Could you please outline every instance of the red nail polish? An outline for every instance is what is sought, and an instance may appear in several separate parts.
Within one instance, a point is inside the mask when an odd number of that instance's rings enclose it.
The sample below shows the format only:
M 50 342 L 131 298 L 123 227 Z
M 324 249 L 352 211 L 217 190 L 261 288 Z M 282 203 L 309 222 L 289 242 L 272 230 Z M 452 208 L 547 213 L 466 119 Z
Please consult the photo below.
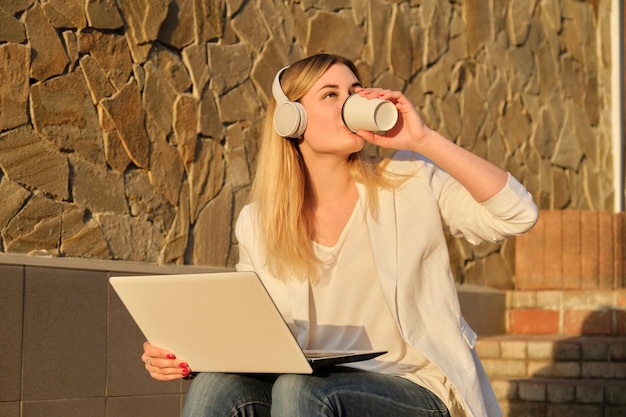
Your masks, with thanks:
M 189 366 L 184 362 L 182 362 L 178 365 L 182 368 L 186 368 Z
M 188 375 L 190 373 L 190 369 L 189 368 L 185 368 L 185 370 L 184 368 L 182 372 L 183 374 L 184 375 Z
M 176 359 L 176 356 L 173 354 L 168 354 L 167 357 L 169 359 Z

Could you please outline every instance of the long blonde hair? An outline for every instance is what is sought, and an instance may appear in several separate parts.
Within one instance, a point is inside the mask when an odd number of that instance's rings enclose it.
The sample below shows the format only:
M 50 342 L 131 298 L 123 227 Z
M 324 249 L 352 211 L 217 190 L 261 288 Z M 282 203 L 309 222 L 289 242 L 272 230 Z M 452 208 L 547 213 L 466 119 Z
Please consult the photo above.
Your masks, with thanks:
M 282 279 L 294 278 L 300 280 L 317 281 L 320 269 L 320 261 L 313 250 L 314 220 L 307 203 L 309 193 L 304 160 L 300 153 L 298 139 L 288 139 L 277 134 L 273 127 L 273 115 L 277 104 L 273 102 L 267 110 L 261 138 L 261 145 L 257 161 L 257 170 L 250 197 L 251 202 L 255 204 L 259 238 L 265 249 L 267 266 L 273 275 Z M 281 75 L 281 87 L 291 101 L 298 101 L 326 71 L 331 66 L 338 63 L 345 65 L 360 79 L 357 68 L 350 60 L 338 56 L 326 54 L 319 54 L 304 59 L 289 66 Z M 378 187 L 389 188 L 393 183 L 383 174 L 386 161 L 369 157 L 362 151 L 350 155 L 349 159 L 350 171 L 355 181 L 363 184 L 367 190 L 369 214 L 375 216 L 378 200 Z

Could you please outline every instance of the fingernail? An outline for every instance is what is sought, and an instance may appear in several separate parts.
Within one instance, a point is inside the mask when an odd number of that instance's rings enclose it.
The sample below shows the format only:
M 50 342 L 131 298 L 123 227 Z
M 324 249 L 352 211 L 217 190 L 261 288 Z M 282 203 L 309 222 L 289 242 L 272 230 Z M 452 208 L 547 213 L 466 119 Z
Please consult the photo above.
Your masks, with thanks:
M 186 369 L 183 369 L 182 373 L 185 375 L 189 374 L 190 373 L 190 369 L 188 368 L 184 368 Z
M 182 362 L 178 365 L 182 368 L 186 368 L 189 366 L 184 362 Z
M 176 359 L 176 356 L 173 354 L 168 354 L 167 357 L 169 359 Z

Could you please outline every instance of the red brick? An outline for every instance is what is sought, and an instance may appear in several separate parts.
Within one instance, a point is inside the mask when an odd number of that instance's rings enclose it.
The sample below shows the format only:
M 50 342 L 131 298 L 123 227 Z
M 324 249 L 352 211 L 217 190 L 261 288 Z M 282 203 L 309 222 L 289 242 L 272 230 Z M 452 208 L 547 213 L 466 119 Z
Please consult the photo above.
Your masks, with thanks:
M 562 247 L 562 211 L 551 210 L 543 212 L 544 234 L 544 246 L 543 275 L 542 286 L 537 289 L 553 289 L 562 287 L 562 264 L 563 260 Z
M 609 358 L 609 343 L 603 338 L 600 339 L 596 338 L 584 338 L 587 339 L 584 343 L 581 343 L 582 359 L 586 361 L 607 361 Z
M 581 250 L 581 216 L 580 211 L 574 210 L 563 210 L 562 213 L 563 258 L 562 262 L 563 268 L 563 288 L 576 289 L 580 288 L 581 272 L 580 264 Z
M 614 284 L 615 288 L 621 288 L 626 287 L 626 231 L 624 221 L 625 213 L 615 213 L 613 220 L 613 234 L 615 238 L 614 253 Z
M 575 340 L 566 340 L 558 342 L 554 346 L 554 359 L 557 361 L 579 361 L 582 357 L 582 352 L 581 345 Z
M 559 382 L 561 383 L 554 382 L 547 385 L 547 401 L 553 403 L 569 403 L 574 401 L 575 395 L 575 385 L 568 382 Z
M 546 406 L 544 402 L 540 402 L 512 401 L 510 402 L 500 403 L 503 411 L 503 415 L 509 417 L 542 417 L 546 416 Z
M 516 247 L 515 256 L 515 274 L 516 278 L 515 283 L 517 289 L 533 289 L 542 288 L 543 280 L 543 262 L 545 249 L 544 240 L 544 222 L 543 217 L 548 211 L 541 210 L 539 214 L 539 219 L 533 228 L 528 232 L 516 238 L 515 247 Z
M 609 385 L 606 388 L 606 403 L 613 404 L 626 405 L 626 381 L 620 381 Z
M 581 375 L 581 366 L 580 362 L 574 361 L 560 361 L 552 363 L 547 362 L 544 366 L 538 369 L 532 369 L 532 375 L 536 377 L 551 378 L 559 379 L 566 378 L 564 379 L 579 378 Z M 530 366 L 534 365 L 532 362 L 529 366 L 529 373 L 531 373 Z
M 599 236 L 598 245 L 598 288 L 607 289 L 614 289 L 614 247 L 619 237 L 614 235 L 613 219 L 615 218 L 614 214 L 609 212 L 598 212 L 598 219 Z
M 519 394 L 519 399 L 527 401 L 545 401 L 546 397 L 546 386 L 545 382 L 534 380 L 524 380 L 519 382 L 519 386 L 518 390 Z
M 583 328 L 583 334 L 588 335 L 613 335 L 614 310 L 610 309 L 604 310 L 596 310 L 584 321 Z
M 626 336 L 626 311 L 624 310 L 615 310 L 614 312 L 615 316 L 615 320 L 616 324 L 615 329 L 615 334 L 621 336 Z
M 518 309 L 509 312 L 509 319 L 510 327 L 509 332 L 515 334 L 557 334 L 559 329 L 559 313 L 553 310 L 533 309 Z
M 576 402 L 581 403 L 593 404 L 594 403 L 603 403 L 604 397 L 604 390 L 603 381 L 580 381 L 576 387 Z
M 603 406 L 601 405 L 566 404 L 546 404 L 546 417 L 603 417 Z
M 598 288 L 598 271 L 599 247 L 598 243 L 600 238 L 599 234 L 598 211 L 581 211 L 580 223 L 581 221 L 581 237 L 580 246 L 581 252 L 580 256 L 581 274 L 581 288 L 588 289 L 593 289 Z
M 568 335 L 581 335 L 583 330 L 583 325 L 586 318 L 592 311 L 585 311 L 569 310 L 564 312 L 563 323 L 563 334 Z
M 626 382 L 626 363 L 622 362 L 618 362 L 620 363 L 613 363 L 611 364 L 612 368 L 611 370 L 614 378 Z
M 626 362 L 626 343 L 622 342 L 618 337 L 616 341 L 609 344 L 609 361 L 616 362 Z
M 616 365 L 609 362 L 604 362 L 594 361 L 590 362 L 584 361 L 586 362 L 582 362 L 581 373 L 581 377 L 584 379 L 590 379 L 594 380 L 603 379 L 613 379 L 615 376 Z
M 563 312 L 563 334 L 570 335 L 610 335 L 614 332 L 612 331 L 613 317 L 612 310 L 567 310 Z
M 612 406 L 610 405 L 605 407 L 605 416 L 603 417 L 622 417 L 626 416 L 626 406 Z

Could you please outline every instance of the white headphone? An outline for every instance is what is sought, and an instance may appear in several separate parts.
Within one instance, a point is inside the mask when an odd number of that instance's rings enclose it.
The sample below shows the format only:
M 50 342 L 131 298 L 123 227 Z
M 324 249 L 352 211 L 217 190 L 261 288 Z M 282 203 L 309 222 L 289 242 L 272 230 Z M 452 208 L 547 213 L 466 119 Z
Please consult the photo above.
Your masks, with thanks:
M 277 104 L 273 119 L 273 125 L 276 132 L 281 136 L 288 138 L 298 138 L 302 136 L 307 126 L 307 114 L 302 104 L 298 102 L 293 102 L 289 100 L 282 89 L 280 82 L 280 77 L 283 71 L 289 67 L 283 67 L 275 76 L 272 86 L 272 92 Z

